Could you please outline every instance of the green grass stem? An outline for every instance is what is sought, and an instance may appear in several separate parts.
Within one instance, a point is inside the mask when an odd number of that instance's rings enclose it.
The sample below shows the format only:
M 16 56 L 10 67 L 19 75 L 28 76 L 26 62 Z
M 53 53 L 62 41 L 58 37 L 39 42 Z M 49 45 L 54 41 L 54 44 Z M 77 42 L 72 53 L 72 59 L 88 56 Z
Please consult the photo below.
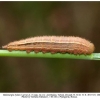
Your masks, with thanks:
M 74 59 L 78 59 L 91 60 L 100 60 L 100 53 L 93 53 L 89 55 L 81 55 L 67 54 L 69 53 L 63 54 L 58 53 L 54 54 L 48 53 L 43 54 L 42 52 L 36 53 L 34 52 L 26 53 L 26 51 L 14 51 L 10 52 L 7 50 L 0 50 L 0 56 L 3 57 L 31 57 L 44 58 L 61 58 Z

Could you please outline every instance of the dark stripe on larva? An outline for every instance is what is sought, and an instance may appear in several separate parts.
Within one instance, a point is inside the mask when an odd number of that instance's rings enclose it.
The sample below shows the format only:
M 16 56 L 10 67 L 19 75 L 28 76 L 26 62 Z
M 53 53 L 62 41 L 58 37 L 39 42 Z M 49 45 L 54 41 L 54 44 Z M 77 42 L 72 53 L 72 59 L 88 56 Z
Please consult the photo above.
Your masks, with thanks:
M 34 37 L 21 40 L 13 42 L 10 43 L 2 47 L 2 48 L 6 49 L 10 51 L 15 50 L 22 50 L 20 51 L 25 50 L 27 52 L 35 51 L 36 52 L 41 52 L 45 53 L 47 52 L 56 53 L 60 52 L 58 53 L 65 53 L 80 54 L 89 54 L 93 53 L 94 49 L 94 47 L 93 43 L 92 43 L 85 39 L 79 37 L 67 36 L 69 37 L 65 36 L 41 36 L 39 37 Z

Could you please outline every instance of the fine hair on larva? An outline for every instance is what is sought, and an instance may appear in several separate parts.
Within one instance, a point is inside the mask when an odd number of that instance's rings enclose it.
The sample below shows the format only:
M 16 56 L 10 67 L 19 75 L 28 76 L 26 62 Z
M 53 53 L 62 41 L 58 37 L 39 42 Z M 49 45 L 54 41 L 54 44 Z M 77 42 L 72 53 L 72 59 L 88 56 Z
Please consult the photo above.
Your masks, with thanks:
M 1 47 L 4 49 L 6 49 L 10 51 L 16 50 L 25 51 L 28 53 L 32 51 L 37 52 L 35 53 L 39 52 L 48 53 L 46 52 L 55 53 L 64 53 L 79 54 L 90 54 L 94 52 L 94 44 L 87 40 L 83 38 L 72 36 L 36 36 L 38 37 L 33 37 L 25 39 L 24 39 L 17 41 L 12 42 L 7 44 L 7 45 Z

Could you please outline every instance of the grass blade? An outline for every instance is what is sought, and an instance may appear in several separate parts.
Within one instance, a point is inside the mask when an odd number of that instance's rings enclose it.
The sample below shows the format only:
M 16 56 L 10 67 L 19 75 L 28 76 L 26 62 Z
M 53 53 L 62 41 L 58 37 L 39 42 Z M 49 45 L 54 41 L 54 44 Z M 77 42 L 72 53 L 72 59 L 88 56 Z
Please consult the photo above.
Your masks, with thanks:
M 91 60 L 100 60 L 100 53 L 93 53 L 90 55 L 81 55 L 67 54 L 69 53 L 63 54 L 58 53 L 54 54 L 48 53 L 43 54 L 42 52 L 36 53 L 34 52 L 26 53 L 26 51 L 14 51 L 10 52 L 7 50 L 0 50 L 0 56 L 3 57 L 31 57 L 44 58 L 63 58 L 74 59 L 78 59 Z

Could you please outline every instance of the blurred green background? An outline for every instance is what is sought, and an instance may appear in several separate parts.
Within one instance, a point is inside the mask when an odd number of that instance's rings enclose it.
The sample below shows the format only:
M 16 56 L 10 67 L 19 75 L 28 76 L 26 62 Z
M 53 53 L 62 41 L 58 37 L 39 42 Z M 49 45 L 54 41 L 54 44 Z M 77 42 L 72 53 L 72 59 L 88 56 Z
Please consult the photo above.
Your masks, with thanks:
M 46 35 L 52 35 L 79 36 L 87 39 L 93 42 L 96 48 L 95 52 L 100 52 L 100 2 L 0 2 L 0 44 L 1 46 L 13 41 L 23 39 L 29 37 L 39 36 Z M 27 58 L 5 57 L 0 57 L 0 92 L 100 92 L 100 61 L 76 60 L 64 59 L 62 59 L 31 58 Z

